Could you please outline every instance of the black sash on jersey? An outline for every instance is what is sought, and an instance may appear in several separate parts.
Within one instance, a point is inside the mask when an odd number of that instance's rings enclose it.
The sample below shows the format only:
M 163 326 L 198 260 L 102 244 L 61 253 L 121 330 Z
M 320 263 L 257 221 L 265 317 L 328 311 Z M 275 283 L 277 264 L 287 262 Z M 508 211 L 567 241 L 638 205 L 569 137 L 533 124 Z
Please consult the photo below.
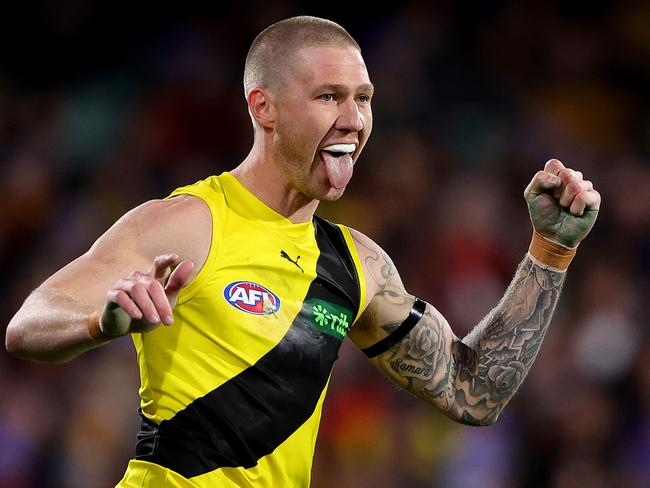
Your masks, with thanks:
M 157 425 L 144 417 L 136 445 L 136 459 L 152 462 L 172 470 L 188 478 L 209 472 L 221 467 L 254 467 L 259 459 L 271 453 L 312 416 L 329 377 L 341 343 L 338 338 L 321 332 L 308 322 L 309 312 L 305 304 L 280 342 L 255 364 L 204 396 L 195 400 L 172 418 Z M 360 306 L 360 292 L 359 279 L 354 262 L 339 226 L 314 216 L 317 244 L 320 251 L 316 266 L 317 275 L 307 291 L 303 304 L 313 297 L 350 309 L 354 318 Z

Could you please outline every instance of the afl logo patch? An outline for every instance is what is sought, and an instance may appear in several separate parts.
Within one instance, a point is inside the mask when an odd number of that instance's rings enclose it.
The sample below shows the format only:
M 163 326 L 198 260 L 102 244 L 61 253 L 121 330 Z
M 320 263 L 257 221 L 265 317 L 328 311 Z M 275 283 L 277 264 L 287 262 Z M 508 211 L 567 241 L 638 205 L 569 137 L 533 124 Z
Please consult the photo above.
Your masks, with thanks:
M 279 310 L 280 306 L 280 300 L 278 296 L 262 285 L 253 282 L 243 281 L 239 281 L 228 284 L 224 290 L 224 297 L 229 304 L 238 309 L 247 313 L 258 315 L 268 315 L 273 314 Z

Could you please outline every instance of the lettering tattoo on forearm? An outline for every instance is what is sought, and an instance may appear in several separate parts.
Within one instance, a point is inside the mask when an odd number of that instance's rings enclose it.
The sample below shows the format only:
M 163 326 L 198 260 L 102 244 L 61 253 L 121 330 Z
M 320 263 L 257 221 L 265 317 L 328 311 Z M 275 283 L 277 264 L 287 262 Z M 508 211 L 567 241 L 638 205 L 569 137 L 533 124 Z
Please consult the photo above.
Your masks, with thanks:
M 409 391 L 437 406 L 451 417 L 466 423 L 476 425 L 492 423 L 515 392 L 532 366 L 546 332 L 559 297 L 565 276 L 537 265 L 527 256 L 519 266 L 511 284 L 499 304 L 461 341 L 455 337 L 440 314 L 428 305 L 420 324 L 398 344 L 377 358 L 378 366 Z M 397 290 L 392 290 L 389 282 L 380 293 L 391 296 L 386 301 L 394 303 L 396 295 L 405 296 Z M 399 323 L 383 325 L 386 332 L 390 333 L 398 327 Z

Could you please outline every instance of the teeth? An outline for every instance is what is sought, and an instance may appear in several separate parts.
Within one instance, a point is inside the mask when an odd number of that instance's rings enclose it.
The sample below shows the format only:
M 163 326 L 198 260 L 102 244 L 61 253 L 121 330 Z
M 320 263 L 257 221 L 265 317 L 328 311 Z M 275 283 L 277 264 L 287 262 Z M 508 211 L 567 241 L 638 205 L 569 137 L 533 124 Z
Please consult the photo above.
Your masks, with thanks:
M 354 152 L 356 148 L 356 144 L 334 144 L 323 148 L 323 150 L 339 153 L 350 153 Z

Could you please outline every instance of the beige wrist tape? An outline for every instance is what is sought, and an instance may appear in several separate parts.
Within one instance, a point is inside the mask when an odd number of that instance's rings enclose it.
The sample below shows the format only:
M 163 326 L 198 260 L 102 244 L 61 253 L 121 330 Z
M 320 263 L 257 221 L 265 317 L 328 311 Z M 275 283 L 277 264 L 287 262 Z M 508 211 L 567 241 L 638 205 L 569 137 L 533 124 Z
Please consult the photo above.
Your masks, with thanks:
M 100 323 L 101 312 L 95 311 L 89 315 L 88 324 L 88 330 L 90 335 L 93 340 L 98 341 L 106 341 L 112 339 L 112 337 L 108 336 L 101 330 Z
M 576 253 L 576 248 L 568 248 L 558 243 L 551 241 L 534 231 L 529 248 L 530 255 L 538 262 L 560 271 L 565 271 L 568 267 Z

